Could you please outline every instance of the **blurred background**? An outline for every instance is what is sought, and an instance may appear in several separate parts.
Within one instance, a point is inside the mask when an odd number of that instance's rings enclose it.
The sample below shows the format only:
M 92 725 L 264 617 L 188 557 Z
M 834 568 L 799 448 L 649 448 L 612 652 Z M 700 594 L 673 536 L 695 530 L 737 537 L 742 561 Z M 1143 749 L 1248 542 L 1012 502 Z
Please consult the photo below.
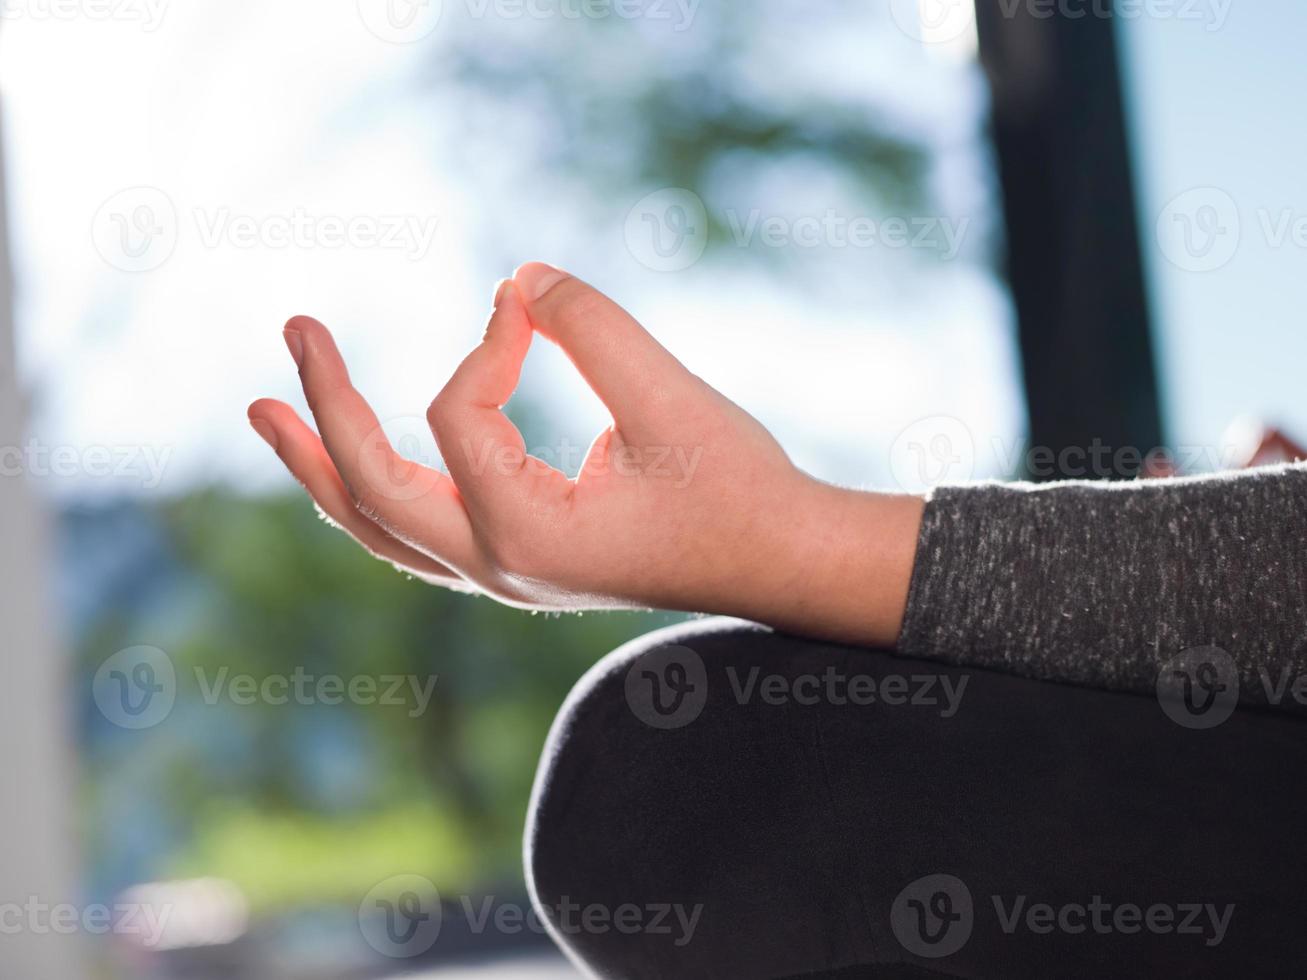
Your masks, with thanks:
M 245 420 L 245 405 L 265 394 L 303 405 L 279 328 L 295 312 L 326 321 L 401 453 L 436 464 L 424 408 L 481 332 L 495 281 L 532 258 L 567 267 L 622 301 L 687 365 L 762 420 L 809 472 L 849 485 L 920 490 L 946 478 L 1137 475 L 1139 463 L 1075 473 L 1064 453 L 1098 439 L 1194 473 L 1244 462 L 1269 423 L 1307 433 L 1298 365 L 1307 343 L 1297 323 L 1307 207 L 1297 176 L 1304 138 L 1282 113 L 1303 75 L 1291 46 L 1307 17 L 1291 0 L 1124 3 L 1005 4 L 977 10 L 960 0 L 754 0 L 278 0 L 4 0 L 0 14 L 6 249 L 0 323 L 0 521 L 3 525 L 5 791 L 0 802 L 0 975 L 45 978 L 572 976 L 527 912 L 520 839 L 536 762 L 553 715 L 581 673 L 620 642 L 677 619 L 673 614 L 531 617 L 408 581 L 325 526 Z M 533 450 L 573 470 L 605 415 L 558 352 L 537 342 L 511 410 Z M 396 934 L 387 915 L 416 895 L 440 920 Z

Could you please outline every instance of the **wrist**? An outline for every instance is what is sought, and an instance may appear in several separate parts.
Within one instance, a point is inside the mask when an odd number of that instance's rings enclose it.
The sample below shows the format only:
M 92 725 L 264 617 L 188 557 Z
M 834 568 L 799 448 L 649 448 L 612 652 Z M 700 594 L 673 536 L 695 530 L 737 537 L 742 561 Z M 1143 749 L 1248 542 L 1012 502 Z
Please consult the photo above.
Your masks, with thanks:
M 733 613 L 791 632 L 837 641 L 889 649 L 896 645 L 905 611 L 925 501 L 921 496 L 852 490 L 831 485 L 797 471 L 797 483 L 788 501 L 778 504 L 769 524 L 775 530 L 762 554 L 744 557 L 750 567 L 741 571 L 740 610 Z

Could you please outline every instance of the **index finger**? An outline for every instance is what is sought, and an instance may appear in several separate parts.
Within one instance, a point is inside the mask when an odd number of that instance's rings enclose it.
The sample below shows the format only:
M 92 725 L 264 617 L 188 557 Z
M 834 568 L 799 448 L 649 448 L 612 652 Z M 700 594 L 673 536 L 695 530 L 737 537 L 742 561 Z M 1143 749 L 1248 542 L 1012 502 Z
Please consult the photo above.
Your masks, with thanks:
M 351 383 L 348 372 L 331 335 L 325 326 L 310 317 L 295 317 L 286 326 L 287 343 L 298 362 L 304 391 L 324 444 L 357 507 L 399 539 L 456 568 L 463 567 L 471 554 L 469 522 L 456 488 L 445 474 L 404 459 L 395 451 L 371 407 Z

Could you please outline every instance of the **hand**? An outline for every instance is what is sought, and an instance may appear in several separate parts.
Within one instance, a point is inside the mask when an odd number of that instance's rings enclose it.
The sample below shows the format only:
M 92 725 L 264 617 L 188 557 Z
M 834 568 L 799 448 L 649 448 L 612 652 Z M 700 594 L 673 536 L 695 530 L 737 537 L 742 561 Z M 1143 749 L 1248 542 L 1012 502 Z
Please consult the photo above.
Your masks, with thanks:
M 483 342 L 462 363 L 426 413 L 449 475 L 405 460 L 392 449 L 372 409 L 354 387 L 328 329 L 308 317 L 293 318 L 284 331 L 321 439 L 284 403 L 263 399 L 250 406 L 250 420 L 327 515 L 371 552 L 428 581 L 487 594 L 514 606 L 549 609 L 656 607 L 737 615 L 824 635 L 892 643 L 898 630 L 894 611 L 875 610 L 875 585 L 906 594 L 913 536 L 903 570 L 902 539 L 920 517 L 920 500 L 838 491 L 801 473 L 761 424 L 683 367 L 624 310 L 579 280 L 539 263 L 526 265 L 501 285 Z M 522 436 L 501 411 L 516 387 L 535 330 L 560 346 L 608 409 L 614 422 L 593 443 L 575 480 L 527 453 Z M 829 597 L 813 596 L 813 589 L 833 588 L 845 594 L 844 610 L 832 623 Z M 864 593 L 848 596 L 858 582 L 839 578 L 864 565 Z M 894 569 L 874 567 L 893 536 Z M 849 532 L 856 524 L 863 556 L 849 555 Z

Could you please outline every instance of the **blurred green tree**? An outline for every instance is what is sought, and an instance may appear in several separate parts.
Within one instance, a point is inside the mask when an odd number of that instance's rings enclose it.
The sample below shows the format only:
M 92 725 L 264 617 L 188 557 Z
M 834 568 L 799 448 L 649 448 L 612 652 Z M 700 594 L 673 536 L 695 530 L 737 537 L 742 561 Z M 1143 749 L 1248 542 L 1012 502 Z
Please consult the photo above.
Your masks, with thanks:
M 88 787 L 96 814 L 113 813 L 113 795 L 128 783 L 159 807 L 176 837 L 153 855 L 155 874 L 204 874 L 233 878 L 262 907 L 332 899 L 357 901 L 378 879 L 400 871 L 423 874 L 456 893 L 520 879 L 521 833 L 533 775 L 548 726 L 571 685 L 596 659 L 626 640 L 674 618 L 667 615 L 532 616 L 477 598 L 436 590 L 368 557 L 346 535 L 327 529 L 301 495 L 256 500 L 212 489 L 149 508 L 149 518 L 161 528 L 173 563 L 167 574 L 130 605 L 117 604 L 95 619 L 80 643 L 85 682 L 109 652 L 144 641 L 164 648 L 177 668 L 177 704 L 166 721 L 141 733 L 92 728 Z M 246 675 L 256 684 L 300 675 L 306 692 L 323 675 L 377 682 L 376 700 L 395 677 L 406 679 L 391 703 L 298 703 L 293 688 L 286 704 L 231 697 L 233 679 Z M 87 828 L 93 839 L 116 831 L 99 822 Z M 270 688 L 279 702 L 286 688 Z

